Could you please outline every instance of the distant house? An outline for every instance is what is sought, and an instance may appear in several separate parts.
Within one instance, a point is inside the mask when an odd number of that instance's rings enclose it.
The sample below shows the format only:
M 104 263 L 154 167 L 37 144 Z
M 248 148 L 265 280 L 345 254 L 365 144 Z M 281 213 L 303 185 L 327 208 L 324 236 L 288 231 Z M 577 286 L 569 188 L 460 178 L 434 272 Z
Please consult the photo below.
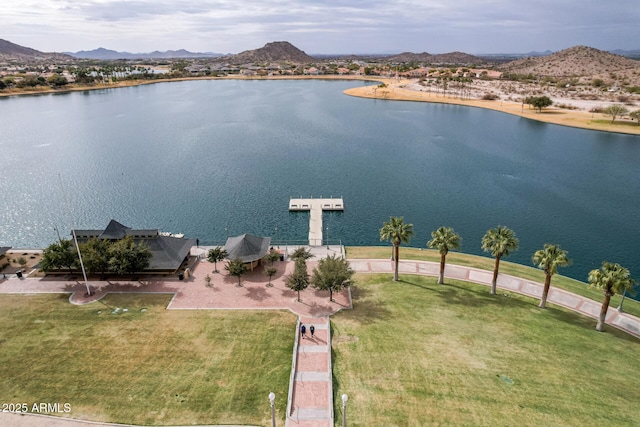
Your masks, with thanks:
M 181 266 L 189 259 L 191 247 L 196 246 L 196 239 L 190 239 L 179 236 L 170 235 L 169 233 L 163 233 L 156 229 L 133 229 L 124 225 L 112 219 L 104 230 L 74 230 L 79 243 L 85 242 L 92 238 L 103 239 L 113 241 L 117 241 L 127 236 L 131 236 L 136 244 L 144 244 L 151 250 L 152 254 L 149 267 L 144 273 L 177 273 Z

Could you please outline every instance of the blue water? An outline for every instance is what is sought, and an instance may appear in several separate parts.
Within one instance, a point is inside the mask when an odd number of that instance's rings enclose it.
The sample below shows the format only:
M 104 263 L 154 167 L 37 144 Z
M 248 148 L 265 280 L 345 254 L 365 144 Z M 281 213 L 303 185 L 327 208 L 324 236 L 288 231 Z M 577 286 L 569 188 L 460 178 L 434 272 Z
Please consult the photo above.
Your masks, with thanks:
M 158 228 L 200 239 L 202 244 L 223 242 L 229 234 L 251 233 L 272 236 L 275 240 L 305 241 L 308 230 L 308 214 L 287 212 L 289 197 L 344 196 L 346 212 L 324 214 L 325 236 L 348 245 L 379 245 L 379 228 L 392 214 L 414 224 L 412 246 L 425 247 L 430 231 L 442 225 L 453 226 L 463 237 L 462 251 L 481 255 L 480 240 L 486 230 L 500 224 L 513 228 L 520 240 L 520 249 L 507 259 L 529 265 L 532 253 L 546 243 L 556 243 L 568 250 L 574 264 L 560 273 L 582 280 L 604 260 L 622 263 L 640 278 L 640 228 L 637 211 L 640 206 L 640 137 L 601 133 L 540 123 L 492 111 L 459 106 L 361 99 L 345 96 L 342 90 L 364 83 L 317 81 L 190 81 L 76 93 L 0 99 L 0 180 L 4 188 L 0 214 L 0 246 L 43 247 L 56 240 L 55 226 L 66 235 L 73 221 L 77 228 L 104 228 L 111 218 L 135 228 Z

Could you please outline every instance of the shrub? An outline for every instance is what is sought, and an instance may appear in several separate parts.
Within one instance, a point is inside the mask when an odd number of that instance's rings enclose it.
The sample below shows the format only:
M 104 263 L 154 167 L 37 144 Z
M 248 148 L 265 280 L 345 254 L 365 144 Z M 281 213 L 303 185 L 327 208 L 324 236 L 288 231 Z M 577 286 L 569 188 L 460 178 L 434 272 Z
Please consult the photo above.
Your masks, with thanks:
M 482 98 L 484 100 L 494 100 L 499 99 L 499 96 L 493 93 L 485 93 Z

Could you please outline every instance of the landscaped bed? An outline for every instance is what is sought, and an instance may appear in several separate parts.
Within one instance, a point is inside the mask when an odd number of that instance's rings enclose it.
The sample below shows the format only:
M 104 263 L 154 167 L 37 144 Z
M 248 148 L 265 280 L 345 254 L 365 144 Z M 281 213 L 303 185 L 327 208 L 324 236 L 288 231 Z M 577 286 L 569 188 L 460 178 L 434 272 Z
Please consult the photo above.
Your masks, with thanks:
M 496 426 L 529 425 L 593 426 L 598 425 L 640 425 L 640 415 L 633 403 L 640 401 L 640 390 L 637 386 L 637 355 L 640 350 L 640 340 L 608 326 L 603 334 L 594 330 L 596 320 L 553 305 L 545 310 L 537 308 L 537 300 L 501 290 L 496 296 L 490 296 L 488 287 L 448 279 L 446 285 L 437 285 L 437 278 L 401 274 L 399 283 L 392 282 L 391 275 L 360 275 L 356 276 L 357 285 L 353 288 L 353 310 L 342 311 L 332 317 L 334 364 L 334 385 L 336 418 L 341 417 L 341 394 L 348 393 L 347 414 L 349 426 L 487 425 Z
M 283 423 L 286 408 L 296 317 L 287 311 L 165 310 L 171 295 L 111 294 L 99 302 L 80 307 L 69 304 L 68 295 L 2 296 L 0 300 L 0 322 L 3 326 L 0 336 L 0 401 L 10 403 L 26 403 L 31 411 L 33 403 L 58 403 L 61 410 L 57 415 L 88 420 L 133 424 L 174 425 L 205 424 L 246 424 L 265 425 L 270 422 L 269 391 L 275 392 L 278 419 Z M 66 402 L 71 411 L 64 412 Z

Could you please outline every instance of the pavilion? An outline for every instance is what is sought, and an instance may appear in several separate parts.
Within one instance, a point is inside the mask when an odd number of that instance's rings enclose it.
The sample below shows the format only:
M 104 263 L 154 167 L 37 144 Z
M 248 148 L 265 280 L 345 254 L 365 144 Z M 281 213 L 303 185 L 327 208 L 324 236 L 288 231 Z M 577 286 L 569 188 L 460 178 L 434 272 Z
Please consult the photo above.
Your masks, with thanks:
M 248 234 L 244 234 L 242 235 L 228 238 L 224 247 L 227 252 L 227 258 L 231 260 L 239 259 L 246 264 L 250 264 L 250 270 L 256 267 L 261 259 L 266 255 L 269 250 L 271 239 L 270 237 L 260 237 Z

